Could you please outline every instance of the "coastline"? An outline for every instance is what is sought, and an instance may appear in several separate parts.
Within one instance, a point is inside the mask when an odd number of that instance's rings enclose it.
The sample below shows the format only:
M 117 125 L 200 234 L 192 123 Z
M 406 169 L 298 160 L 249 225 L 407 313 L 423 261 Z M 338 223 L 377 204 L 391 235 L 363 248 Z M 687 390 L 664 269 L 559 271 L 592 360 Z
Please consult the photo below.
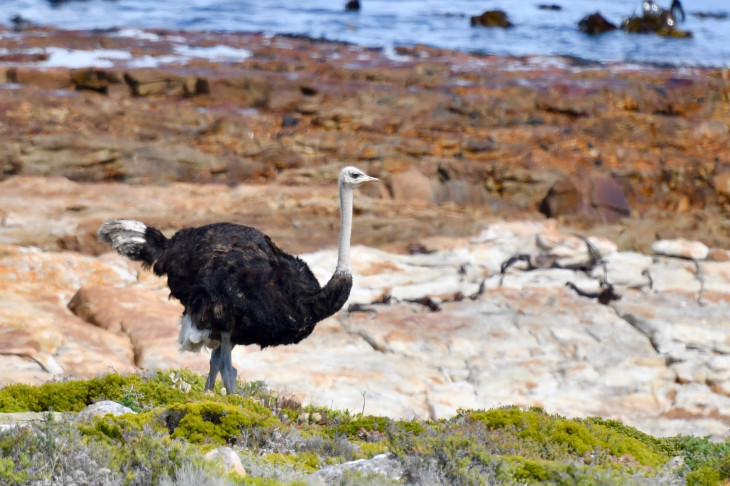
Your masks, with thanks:
M 41 28 L 17 34 L 0 33 L 0 80 L 8 82 L 0 92 L 0 105 L 13 116 L 1 131 L 6 140 L 4 178 L 13 175 L 65 176 L 77 182 L 125 182 L 137 184 L 183 182 L 237 184 L 327 180 L 329 163 L 363 164 L 386 181 L 379 199 L 455 206 L 506 217 L 542 218 L 538 210 L 551 188 L 568 187 L 570 193 L 554 217 L 579 229 L 606 227 L 608 234 L 641 232 L 649 225 L 664 236 L 686 236 L 722 247 L 730 242 L 727 230 L 702 232 L 698 221 L 721 219 L 729 198 L 730 138 L 725 120 L 730 119 L 728 70 L 626 65 L 592 66 L 567 58 L 482 56 L 421 46 L 389 52 L 347 44 L 313 40 L 303 37 L 154 30 L 74 31 Z M 595 214 L 596 203 L 584 181 L 611 178 L 627 203 L 631 216 L 620 220 Z M 115 157 L 100 167 L 90 156 L 100 136 L 116 148 Z M 58 67 L 53 55 L 96 52 L 76 58 L 96 60 L 99 66 Z M 156 147 L 153 159 L 164 159 L 156 168 L 133 163 L 130 154 L 146 145 Z M 193 161 L 183 170 L 165 156 L 165 142 L 188 151 Z M 17 110 L 20 95 L 32 106 L 50 103 L 66 115 L 53 121 L 38 110 Z M 79 161 L 34 163 L 58 151 L 57 144 Z M 154 109 L 158 124 L 170 124 L 181 115 L 188 119 L 172 130 L 163 130 L 144 119 Z M 119 121 L 110 119 L 108 103 L 121 104 Z M 85 133 L 88 145 L 68 136 L 69 129 Z M 399 189 L 399 179 L 420 186 L 417 192 Z M 627 248 L 647 249 L 644 242 L 629 240 Z M 75 121 L 72 127 L 63 126 L 66 118 Z

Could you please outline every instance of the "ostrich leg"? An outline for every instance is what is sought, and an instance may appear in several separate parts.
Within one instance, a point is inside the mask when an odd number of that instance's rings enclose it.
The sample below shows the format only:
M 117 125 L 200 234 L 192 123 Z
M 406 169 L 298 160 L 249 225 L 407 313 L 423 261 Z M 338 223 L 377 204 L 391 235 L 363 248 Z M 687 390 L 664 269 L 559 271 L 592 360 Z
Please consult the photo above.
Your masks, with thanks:
M 205 391 L 212 390 L 214 387 L 217 376 L 221 369 L 221 353 L 222 345 L 212 351 L 210 362 L 210 369 L 205 388 Z
M 221 364 L 221 375 L 227 394 L 232 394 L 236 393 L 236 380 L 237 372 L 235 368 L 233 367 L 231 354 L 234 346 L 231 342 L 231 337 L 230 333 L 221 333 L 221 344 L 219 348 L 221 351 Z

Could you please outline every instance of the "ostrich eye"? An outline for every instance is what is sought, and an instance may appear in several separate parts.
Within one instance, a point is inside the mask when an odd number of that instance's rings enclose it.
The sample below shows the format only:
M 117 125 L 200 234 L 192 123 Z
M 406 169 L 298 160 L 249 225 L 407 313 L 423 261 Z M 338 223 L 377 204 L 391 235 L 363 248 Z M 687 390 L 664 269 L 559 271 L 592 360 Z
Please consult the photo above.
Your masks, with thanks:
M 353 177 L 355 179 L 359 178 L 362 175 L 358 173 L 354 173 L 350 175 L 352 176 L 350 177 Z

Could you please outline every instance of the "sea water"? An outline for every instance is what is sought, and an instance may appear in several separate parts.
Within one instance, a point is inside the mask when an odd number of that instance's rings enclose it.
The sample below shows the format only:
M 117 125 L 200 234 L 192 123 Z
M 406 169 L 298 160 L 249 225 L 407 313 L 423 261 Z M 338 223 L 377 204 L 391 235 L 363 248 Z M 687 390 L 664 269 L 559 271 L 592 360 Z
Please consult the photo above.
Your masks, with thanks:
M 664 38 L 653 34 L 629 34 L 618 30 L 593 37 L 579 32 L 576 24 L 586 15 L 597 12 L 618 26 L 624 18 L 641 12 L 642 0 L 503 0 L 493 1 L 445 0 L 361 0 L 360 11 L 345 11 L 345 0 L 75 0 L 54 3 L 47 0 L 0 0 L 0 24 L 10 25 L 10 18 L 18 14 L 36 24 L 51 25 L 66 29 L 98 29 L 133 27 L 294 34 L 384 48 L 422 44 L 471 52 L 512 55 L 563 55 L 600 62 L 611 61 L 721 67 L 730 66 L 730 0 L 683 0 L 687 20 L 679 23 L 679 28 L 694 33 L 691 39 Z M 470 27 L 469 17 L 492 9 L 502 9 L 514 25 L 510 29 Z M 539 4 L 559 5 L 559 10 L 540 9 Z M 668 8 L 671 0 L 657 0 L 661 7 Z M 716 15 L 708 18 L 698 17 L 697 12 Z

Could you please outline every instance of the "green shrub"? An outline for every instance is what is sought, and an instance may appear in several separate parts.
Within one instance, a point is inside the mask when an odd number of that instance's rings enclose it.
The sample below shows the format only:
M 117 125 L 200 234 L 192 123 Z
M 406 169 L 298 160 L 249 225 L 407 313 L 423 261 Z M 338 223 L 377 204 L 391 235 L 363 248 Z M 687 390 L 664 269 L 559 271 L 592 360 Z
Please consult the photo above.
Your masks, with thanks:
M 656 467 L 665 463 L 671 458 L 673 448 L 669 442 L 654 438 L 635 429 L 614 421 L 592 418 L 583 420 L 577 419 L 568 419 L 533 409 L 523 411 L 515 407 L 510 407 L 484 411 L 470 411 L 463 415 L 466 420 L 483 423 L 490 430 L 504 431 L 530 442 L 538 449 L 545 444 L 556 446 L 549 455 L 542 454 L 542 459 L 554 459 L 561 456 L 570 455 L 582 456 L 598 450 L 606 450 L 612 455 L 618 457 L 629 455 L 644 466 Z
M 404 481 L 416 484 L 544 484 L 567 485 L 630 484 L 657 473 L 695 485 L 718 485 L 730 479 L 730 442 L 717 443 L 698 437 L 655 438 L 619 422 L 600 418 L 570 419 L 545 413 L 542 409 L 509 407 L 491 410 L 463 410 L 453 419 L 437 421 L 406 421 L 374 416 L 351 416 L 349 412 L 301 405 L 294 399 L 269 391 L 261 381 L 242 385 L 242 395 L 223 396 L 204 391 L 205 377 L 183 370 L 152 373 L 146 376 L 110 374 L 89 380 L 58 382 L 37 386 L 11 385 L 0 390 L 0 411 L 77 411 L 100 399 L 113 399 L 139 412 L 115 416 L 109 415 L 75 423 L 50 420 L 0 433 L 0 483 L 11 485 L 71 482 L 104 486 L 183 483 L 227 486 L 233 484 L 275 484 L 301 481 L 320 467 L 389 452 L 397 455 L 406 473 Z M 201 458 L 206 451 L 225 443 L 238 449 L 251 476 L 245 479 L 229 477 Z M 685 463 L 676 470 L 663 471 L 670 458 L 680 455 Z M 358 484 L 367 484 L 368 479 L 355 474 L 346 477 Z M 308 414 L 308 420 L 297 420 L 303 414 Z
M 224 444 L 233 442 L 241 434 L 242 430 L 256 426 L 260 427 L 274 424 L 277 420 L 272 416 L 269 410 L 259 405 L 254 404 L 248 399 L 243 399 L 249 407 L 206 401 L 197 403 L 175 404 L 168 408 L 162 413 L 163 419 L 172 437 L 177 438 L 182 438 L 192 443 L 209 443 Z

